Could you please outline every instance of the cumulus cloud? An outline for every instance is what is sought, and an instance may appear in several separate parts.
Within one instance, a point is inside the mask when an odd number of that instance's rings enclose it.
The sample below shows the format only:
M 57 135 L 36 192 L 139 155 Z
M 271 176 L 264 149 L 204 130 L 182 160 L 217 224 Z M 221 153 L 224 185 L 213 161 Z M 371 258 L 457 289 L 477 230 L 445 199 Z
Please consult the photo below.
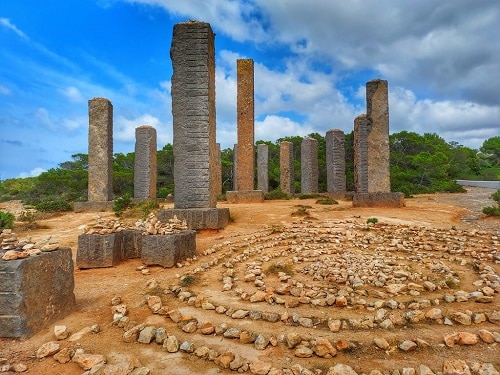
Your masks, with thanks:
M 28 172 L 22 172 L 19 174 L 19 178 L 36 177 L 40 175 L 42 173 L 48 171 L 45 169 L 40 167 L 36 167 Z
M 149 114 L 143 114 L 141 116 L 129 119 L 122 116 L 121 115 L 116 118 L 114 124 L 115 129 L 113 135 L 115 139 L 124 142 L 135 142 L 135 129 L 140 126 L 147 125 L 151 126 L 158 130 L 160 126 L 160 120 L 157 118 Z M 132 152 L 133 150 L 128 151 Z
M 85 101 L 79 89 L 73 86 L 70 86 L 63 89 L 59 89 L 60 93 L 71 101 L 76 103 Z

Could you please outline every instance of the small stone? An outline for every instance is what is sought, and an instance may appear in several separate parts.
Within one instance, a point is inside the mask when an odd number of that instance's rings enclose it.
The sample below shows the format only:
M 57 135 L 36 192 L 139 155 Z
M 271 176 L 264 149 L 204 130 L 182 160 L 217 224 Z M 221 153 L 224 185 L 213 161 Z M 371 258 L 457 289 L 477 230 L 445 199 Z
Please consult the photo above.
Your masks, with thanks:
M 73 356 L 72 361 L 80 366 L 84 370 L 90 370 L 95 367 L 97 367 L 106 363 L 106 358 L 104 355 L 96 354 L 92 354 L 82 353 L 77 351 L 75 355 Z
M 327 372 L 326 375 L 358 375 L 350 366 L 343 364 L 337 364 L 333 367 L 330 367 Z
M 155 337 L 156 331 L 156 327 L 152 326 L 148 326 L 143 329 L 140 332 L 137 340 L 139 343 L 150 344 L 154 337 Z
M 242 319 L 246 317 L 249 313 L 249 311 L 247 310 L 241 310 L 241 309 L 236 311 L 230 316 L 234 319 Z
M 155 295 L 150 295 L 145 298 L 147 298 L 147 302 L 149 307 L 153 313 L 158 313 L 162 307 L 162 302 L 160 297 Z
M 464 360 L 456 359 L 446 359 L 443 364 L 443 375 L 471 375 L 471 372 L 469 367 L 465 361 Z
M 269 339 L 267 339 L 264 335 L 260 334 L 258 334 L 254 342 L 254 345 L 255 349 L 259 350 L 263 350 L 267 347 L 269 343 Z
M 337 352 L 335 348 L 329 340 L 325 338 L 318 338 L 314 343 L 312 349 L 317 356 L 325 358 L 330 358 L 336 356 Z
M 49 356 L 51 356 L 57 353 L 60 349 L 60 344 L 56 342 L 52 341 L 46 343 L 39 347 L 36 353 L 36 357 L 40 359 Z
M 69 332 L 66 326 L 64 325 L 57 325 L 55 326 L 54 327 L 54 334 L 56 339 L 59 340 L 63 340 L 69 337 Z
M 478 332 L 480 338 L 486 343 L 491 344 L 495 342 L 495 337 L 493 333 L 489 331 L 482 329 Z
M 331 332 L 337 332 L 340 330 L 341 324 L 342 323 L 341 320 L 335 319 L 328 321 L 328 326 Z
M 271 369 L 271 364 L 260 361 L 258 361 L 250 364 L 249 368 L 251 373 L 257 375 L 267 375 Z
M 294 352 L 294 354 L 295 356 L 301 358 L 309 358 L 313 356 L 314 354 L 313 350 L 307 347 L 303 346 L 298 346 Z
M 180 345 L 179 349 L 184 352 L 189 353 L 193 353 L 194 351 L 194 344 L 190 342 L 186 341 L 185 341 Z
M 240 343 L 245 344 L 247 344 L 255 342 L 257 335 L 254 333 L 245 330 L 241 332 L 240 335 L 239 340 L 240 338 Z
M 230 364 L 235 358 L 235 357 L 234 353 L 230 352 L 225 352 L 216 358 L 214 361 L 215 364 L 225 369 L 228 369 L 230 365 Z
M 200 332 L 205 335 L 209 335 L 214 333 L 215 331 L 215 327 L 212 323 L 206 322 L 207 323 L 203 323 L 200 327 Z
M 54 355 L 54 359 L 58 362 L 62 364 L 69 363 L 76 352 L 72 348 L 68 347 L 65 347 L 67 348 L 62 348 L 59 352 Z
M 165 340 L 163 344 L 163 348 L 164 348 L 170 353 L 174 353 L 178 351 L 179 349 L 179 343 L 177 337 L 173 335 L 169 335 Z
M 458 333 L 458 344 L 465 345 L 474 345 L 478 343 L 479 339 L 477 335 L 472 333 L 466 332 L 462 332 Z
M 373 339 L 376 346 L 383 350 L 386 350 L 390 348 L 390 345 L 386 339 L 381 337 L 377 337 Z
M 15 363 L 12 365 L 12 369 L 13 369 L 15 373 L 19 373 L 27 371 L 28 369 L 27 365 L 26 365 L 23 363 Z
M 241 332 L 239 328 L 230 328 L 224 332 L 223 336 L 227 338 L 239 338 Z
M 451 319 L 456 322 L 463 325 L 470 325 L 472 324 L 471 317 L 468 315 L 464 313 L 460 312 L 456 312 L 452 314 Z
M 416 350 L 417 346 L 418 345 L 414 342 L 409 340 L 405 340 L 398 346 L 402 351 L 407 352 L 411 352 Z

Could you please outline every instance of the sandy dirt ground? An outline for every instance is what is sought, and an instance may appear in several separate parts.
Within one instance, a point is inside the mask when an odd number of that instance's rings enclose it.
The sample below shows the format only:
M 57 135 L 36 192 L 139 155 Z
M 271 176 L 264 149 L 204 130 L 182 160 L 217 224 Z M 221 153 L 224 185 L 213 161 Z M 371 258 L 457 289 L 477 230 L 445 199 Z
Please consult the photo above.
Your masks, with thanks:
M 148 267 L 150 273 L 145 275 L 138 270 L 142 264 L 140 259 L 127 260 L 114 267 L 84 270 L 75 267 L 75 291 L 77 311 L 26 340 L 0 338 L 0 357 L 6 358 L 10 364 L 20 362 L 27 365 L 29 374 L 82 374 L 83 370 L 75 363 L 60 364 L 52 358 L 37 359 L 34 352 L 45 342 L 54 340 L 53 325 L 66 325 L 72 333 L 97 323 L 102 332 L 86 334 L 76 342 L 60 341 L 63 347 L 83 348 L 86 352 L 106 355 L 109 363 L 128 361 L 148 367 L 151 374 L 212 374 L 233 372 L 195 355 L 181 352 L 169 353 L 158 344 L 125 343 L 122 339 L 123 330 L 112 323 L 111 299 L 117 295 L 127 305 L 131 319 L 158 327 L 162 326 L 181 341 L 189 340 L 197 347 L 205 345 L 220 352 L 231 351 L 249 361 L 271 362 L 275 368 L 289 368 L 295 363 L 321 374 L 336 363 L 347 363 L 360 373 L 378 369 L 386 373 L 407 367 L 418 368 L 419 364 L 425 364 L 435 371 L 441 370 L 445 358 L 456 358 L 493 363 L 500 372 L 500 355 L 499 344 L 447 347 L 443 345 L 443 335 L 460 331 L 476 332 L 481 329 L 500 332 L 500 327 L 487 321 L 478 325 L 466 326 L 421 323 L 401 325 L 391 330 L 346 327 L 335 333 L 320 325 L 311 328 L 249 319 L 237 320 L 211 310 L 205 310 L 181 300 L 168 291 L 170 286 L 180 284 L 180 277 L 212 259 L 214 255 L 203 255 L 208 249 L 229 248 L 233 243 L 240 253 L 257 238 L 264 245 L 259 257 L 269 251 L 265 237 L 277 231 L 284 232 L 293 227 L 323 228 L 324 223 L 337 223 L 340 231 L 347 225 L 364 225 L 368 218 L 376 217 L 379 225 L 452 230 L 456 235 L 479 232 L 493 253 L 499 254 L 500 222 L 498 218 L 488 218 L 481 214 L 482 207 L 495 204 L 490 198 L 493 189 L 469 188 L 467 193 L 422 195 L 406 200 L 405 208 L 353 208 L 350 201 L 341 201 L 336 205 L 320 205 L 315 199 L 267 201 L 261 204 L 235 204 L 219 203 L 218 207 L 230 208 L 231 222 L 225 229 L 217 231 L 200 231 L 196 237 L 198 259 L 179 268 Z M 298 332 L 304 337 L 326 336 L 334 343 L 349 342 L 350 350 L 340 351 L 334 358 L 299 358 L 282 343 L 259 350 L 250 345 L 218 335 L 205 336 L 199 333 L 186 333 L 168 317 L 153 314 L 146 304 L 147 283 L 153 279 L 168 292 L 160 297 L 168 309 L 179 309 L 183 315 L 197 316 L 198 322 L 222 323 L 277 337 L 291 331 Z M 195 295 L 206 295 L 212 303 L 242 309 L 284 313 L 283 305 L 263 303 L 251 304 L 241 296 L 241 290 L 222 291 L 222 284 L 225 268 L 220 264 L 200 274 L 193 285 L 186 288 Z M 67 213 L 38 221 L 45 229 L 25 230 L 19 222 L 14 229 L 20 239 L 27 236 L 35 238 L 51 235 L 57 238 L 62 246 L 72 248 L 75 259 L 81 224 L 94 224 L 97 213 Z M 334 306 L 320 307 L 304 304 L 289 311 L 304 316 L 322 316 L 328 319 L 337 316 L 345 321 L 371 313 L 365 309 L 353 307 L 344 309 Z M 499 310 L 497 289 L 493 303 L 479 304 L 474 302 L 440 305 L 443 310 L 450 309 L 477 312 Z M 460 288 L 469 292 L 475 279 L 471 258 L 461 263 L 453 263 L 454 270 L 460 277 Z M 406 339 L 427 341 L 431 346 L 411 352 L 400 351 L 396 344 Z M 373 337 L 384 336 L 391 344 L 391 348 L 385 351 L 373 346 Z M 19 211 L 18 202 L 0 203 L 0 210 Z M 257 290 L 254 285 L 240 280 L 237 284 L 250 295 Z M 307 283 L 302 266 L 294 263 L 296 277 Z M 300 206 L 305 207 L 309 217 L 295 216 Z M 500 275 L 499 260 L 487 263 Z M 417 272 L 426 266 L 415 261 L 413 265 Z M 104 218 L 114 218 L 114 213 L 99 213 Z M 270 277 L 267 286 L 280 284 Z M 424 292 L 419 298 L 435 298 Z M 245 273 L 242 263 L 240 277 Z

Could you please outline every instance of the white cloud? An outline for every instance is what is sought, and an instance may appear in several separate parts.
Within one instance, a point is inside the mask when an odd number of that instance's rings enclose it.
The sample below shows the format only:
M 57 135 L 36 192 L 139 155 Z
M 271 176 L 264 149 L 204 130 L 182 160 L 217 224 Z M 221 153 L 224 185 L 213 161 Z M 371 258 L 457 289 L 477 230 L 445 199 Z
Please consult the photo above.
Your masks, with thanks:
M 114 130 L 113 135 L 114 139 L 122 142 L 133 143 L 135 142 L 135 129 L 140 126 L 147 125 L 154 127 L 158 132 L 161 124 L 159 119 L 149 114 L 144 114 L 138 117 L 130 119 L 124 117 L 120 115 L 115 118 L 114 125 Z M 132 152 L 133 150 L 128 151 Z
M 70 86 L 63 89 L 59 89 L 60 93 L 71 101 L 76 103 L 85 101 L 79 89 L 73 86 Z
M 289 118 L 274 115 L 270 115 L 265 117 L 262 121 L 255 121 L 255 140 L 264 140 L 275 141 L 280 138 L 294 135 L 305 136 L 314 132 L 314 129 L 306 124 L 301 124 L 292 120 Z
M 1 84 L 0 85 L 0 95 L 9 95 L 11 94 L 11 90 L 7 87 Z
M 6 18 L 0 18 L 0 25 L 12 31 L 22 38 L 28 39 L 27 35 L 13 24 L 11 23 L 10 19 Z
M 19 178 L 36 177 L 40 175 L 42 173 L 48 171 L 45 169 L 40 167 L 36 167 L 29 172 L 22 172 L 19 174 Z

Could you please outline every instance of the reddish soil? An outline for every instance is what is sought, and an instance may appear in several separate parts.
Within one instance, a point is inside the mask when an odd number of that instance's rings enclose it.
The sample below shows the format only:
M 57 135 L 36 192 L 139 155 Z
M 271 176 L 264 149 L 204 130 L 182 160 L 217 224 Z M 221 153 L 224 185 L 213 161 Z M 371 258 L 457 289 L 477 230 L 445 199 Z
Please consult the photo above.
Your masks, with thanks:
M 85 270 L 75 269 L 75 294 L 77 302 L 77 311 L 26 340 L 0 339 L 0 357 L 7 358 L 9 363 L 21 362 L 27 365 L 29 374 L 56 374 L 79 375 L 84 371 L 75 363 L 59 364 L 52 358 L 36 359 L 34 353 L 41 344 L 54 339 L 53 326 L 64 324 L 73 333 L 93 324 L 100 324 L 101 332 L 97 334 L 88 334 L 76 343 L 61 341 L 62 346 L 82 347 L 86 352 L 106 355 L 110 364 L 126 359 L 146 366 L 151 370 L 150 374 L 201 374 L 232 373 L 211 362 L 197 358 L 194 354 L 178 353 L 170 354 L 156 344 L 129 344 L 122 340 L 123 330 L 112 325 L 111 299 L 118 295 L 129 308 L 129 316 L 138 322 L 165 327 L 168 333 L 176 335 L 180 341 L 189 340 L 197 347 L 204 345 L 222 352 L 230 350 L 251 362 L 259 360 L 270 362 L 277 368 L 289 368 L 296 363 L 324 374 L 328 368 L 336 363 L 347 363 L 360 373 L 375 369 L 386 371 L 425 364 L 435 371 L 441 371 L 444 358 L 460 358 L 470 362 L 477 361 L 493 363 L 500 370 L 498 344 L 446 347 L 442 343 L 443 335 L 460 331 L 476 332 L 481 329 L 500 332 L 499 326 L 486 322 L 470 326 L 427 324 L 410 324 L 391 330 L 371 329 L 343 329 L 333 335 L 327 328 L 290 327 L 281 323 L 271 323 L 260 320 L 238 320 L 190 305 L 169 294 L 161 297 L 169 309 L 179 309 L 183 315 L 195 315 L 199 321 L 217 323 L 224 321 L 230 326 L 238 325 L 243 329 L 275 336 L 292 330 L 300 333 L 303 337 L 328 336 L 333 340 L 361 344 L 330 359 L 318 358 L 297 358 L 283 343 L 260 352 L 250 345 L 216 335 L 207 336 L 197 333 L 187 334 L 167 317 L 152 314 L 145 301 L 148 280 L 155 279 L 163 289 L 179 284 L 179 276 L 212 259 L 211 255 L 203 256 L 203 252 L 217 244 L 239 243 L 252 240 L 252 236 L 270 232 L 270 228 L 286 228 L 290 225 L 315 226 L 329 220 L 363 223 L 370 217 L 376 217 L 381 225 L 407 225 L 430 228 L 486 231 L 483 237 L 499 241 L 500 219 L 484 217 L 480 212 L 481 207 L 495 203 L 488 197 L 494 190 L 472 188 L 465 194 L 448 194 L 422 195 L 406 200 L 405 208 L 353 208 L 351 202 L 342 201 L 337 205 L 319 205 L 314 199 L 269 201 L 259 204 L 240 204 L 234 205 L 219 203 L 218 207 L 229 207 L 232 221 L 225 229 L 217 231 L 201 231 L 196 235 L 198 260 L 181 268 L 166 269 L 159 267 L 149 267 L 150 275 L 145 275 L 136 269 L 142 265 L 140 259 L 124 261 L 115 267 Z M 96 213 L 68 213 L 36 221 L 46 229 L 26 230 L 18 222 L 15 231 L 20 239 L 29 236 L 37 238 L 50 234 L 59 239 L 61 246 L 71 247 L 76 256 L 78 234 L 82 233 L 80 225 L 95 223 Z M 203 294 L 211 300 L 227 306 L 251 310 L 283 312 L 284 306 L 264 303 L 251 304 L 239 298 L 234 290 L 223 292 L 221 282 L 225 268 L 220 265 L 198 275 L 196 282 L 189 289 L 197 295 Z M 358 309 L 320 308 L 307 304 L 290 310 L 304 316 L 317 316 L 322 313 L 326 318 L 338 315 L 343 319 L 356 318 L 368 312 Z M 468 303 L 440 305 L 444 312 L 453 305 L 454 310 L 489 311 L 498 310 L 498 289 L 493 303 L 487 304 Z M 466 265 L 456 264 L 456 271 L 460 276 L 460 289 L 469 291 L 475 279 L 468 260 Z M 418 338 L 428 341 L 432 346 L 409 353 L 399 351 L 396 345 L 404 339 L 414 340 Z M 384 336 L 391 344 L 391 349 L 384 351 L 375 347 L 371 340 L 377 336 Z M 293 216 L 299 205 L 308 206 L 309 218 Z M 0 210 L 16 211 L 20 206 L 14 202 L 0 203 Z M 251 293 L 256 290 L 253 284 L 241 281 L 237 285 Z M 500 266 L 497 260 L 488 264 L 500 275 Z M 115 218 L 113 213 L 101 213 L 103 217 Z M 416 270 L 424 265 L 417 262 L 413 265 Z M 424 294 L 419 298 L 432 298 L 432 294 Z M 279 284 L 270 278 L 268 284 Z

